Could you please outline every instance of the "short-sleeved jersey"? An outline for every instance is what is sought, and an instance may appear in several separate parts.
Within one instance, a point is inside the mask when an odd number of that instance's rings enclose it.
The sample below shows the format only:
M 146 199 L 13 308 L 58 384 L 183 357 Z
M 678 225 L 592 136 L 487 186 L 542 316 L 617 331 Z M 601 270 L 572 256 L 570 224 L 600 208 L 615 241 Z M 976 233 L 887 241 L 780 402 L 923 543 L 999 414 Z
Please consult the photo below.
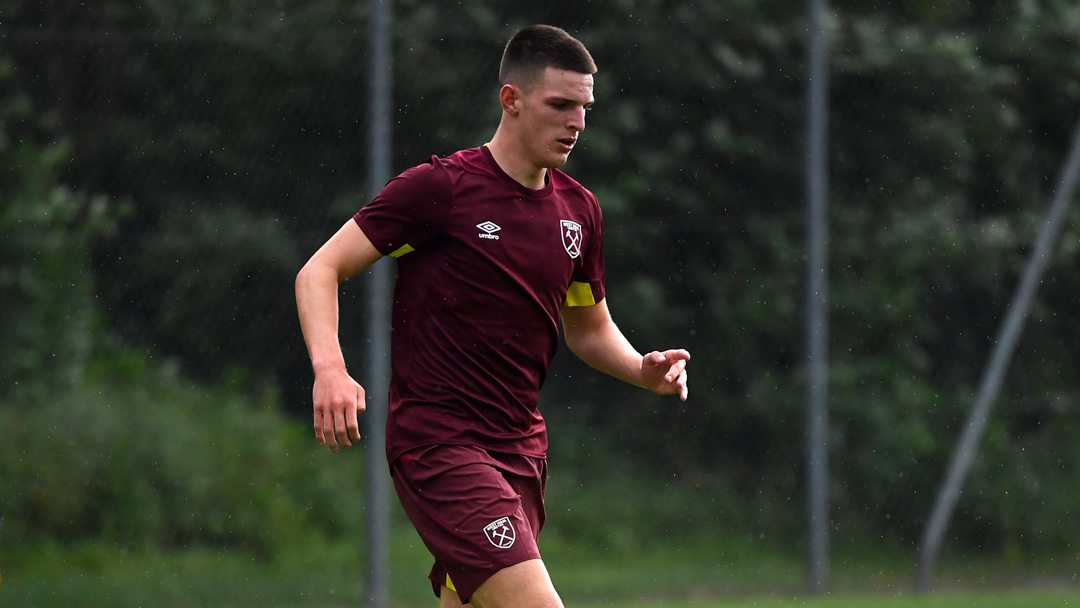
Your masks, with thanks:
M 499 452 L 544 456 L 547 449 L 546 425 L 538 409 L 539 392 L 558 344 L 560 311 L 564 305 L 592 305 L 604 298 L 601 211 L 593 194 L 559 170 L 548 170 L 546 187 L 536 191 L 522 186 L 501 170 L 486 147 L 464 150 L 445 158 L 434 158 L 399 175 L 354 216 L 360 228 L 379 251 L 398 259 L 392 315 L 390 408 L 387 425 L 387 455 L 390 461 L 414 447 L 437 444 L 472 445 Z

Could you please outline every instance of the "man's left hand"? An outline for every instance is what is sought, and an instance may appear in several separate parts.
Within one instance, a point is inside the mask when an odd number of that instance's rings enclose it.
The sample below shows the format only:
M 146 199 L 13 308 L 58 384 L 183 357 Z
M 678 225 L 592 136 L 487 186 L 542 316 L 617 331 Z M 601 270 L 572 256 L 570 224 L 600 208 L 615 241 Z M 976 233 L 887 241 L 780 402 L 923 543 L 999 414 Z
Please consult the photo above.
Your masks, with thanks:
M 654 351 L 643 356 L 641 367 L 641 374 L 643 385 L 655 393 L 663 395 L 672 394 L 679 394 L 681 401 L 686 401 L 688 394 L 686 365 L 690 358 L 689 352 L 682 349 L 674 349 L 661 352 Z

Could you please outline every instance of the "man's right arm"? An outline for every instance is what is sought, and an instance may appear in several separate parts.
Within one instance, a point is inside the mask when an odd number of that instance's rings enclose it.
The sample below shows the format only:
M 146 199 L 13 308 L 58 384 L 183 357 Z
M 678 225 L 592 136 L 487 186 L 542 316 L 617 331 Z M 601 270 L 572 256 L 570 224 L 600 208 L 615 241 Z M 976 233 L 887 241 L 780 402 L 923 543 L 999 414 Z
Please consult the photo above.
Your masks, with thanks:
M 320 248 L 307 262 L 296 277 L 295 290 L 299 319 L 315 375 L 313 394 L 314 429 L 317 441 L 336 452 L 340 445 L 351 447 L 351 441 L 360 439 L 357 413 L 365 409 L 364 390 L 347 372 L 338 337 L 338 284 L 364 270 L 383 256 L 351 218 L 347 223 Z

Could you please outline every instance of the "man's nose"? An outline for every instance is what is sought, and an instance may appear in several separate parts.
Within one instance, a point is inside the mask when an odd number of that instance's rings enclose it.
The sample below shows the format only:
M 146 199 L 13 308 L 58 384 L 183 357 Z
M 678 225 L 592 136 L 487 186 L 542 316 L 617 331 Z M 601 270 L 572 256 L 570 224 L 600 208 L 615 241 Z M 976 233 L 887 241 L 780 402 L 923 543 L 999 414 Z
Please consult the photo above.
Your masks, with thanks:
M 578 132 L 583 131 L 585 127 L 585 109 L 582 107 L 574 110 L 571 114 L 567 124 L 568 128 Z

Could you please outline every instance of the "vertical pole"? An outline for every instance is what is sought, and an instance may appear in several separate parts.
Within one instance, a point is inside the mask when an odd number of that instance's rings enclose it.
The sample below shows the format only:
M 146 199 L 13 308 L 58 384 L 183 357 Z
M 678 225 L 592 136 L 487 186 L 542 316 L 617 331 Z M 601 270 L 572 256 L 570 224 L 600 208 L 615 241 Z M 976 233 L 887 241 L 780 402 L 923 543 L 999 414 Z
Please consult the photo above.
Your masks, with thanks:
M 385 459 L 385 429 L 388 410 L 390 314 L 393 275 L 390 262 L 385 260 L 372 265 L 369 276 L 368 320 L 369 350 L 366 362 L 370 375 L 365 388 L 368 405 L 366 414 L 367 476 L 367 575 L 366 579 L 367 607 L 372 608 L 389 607 L 389 510 L 390 490 L 389 475 Z M 369 189 L 372 199 L 390 179 L 391 161 L 391 86 L 392 82 L 391 27 L 391 0 L 373 0 L 371 19 L 371 91 L 369 127 L 370 139 Z
M 1007 315 L 1001 326 L 987 367 L 982 378 L 969 418 L 955 450 L 946 476 L 940 489 L 920 543 L 915 583 L 915 589 L 922 591 L 929 590 L 932 584 L 934 564 L 949 520 L 961 493 L 967 475 L 972 465 L 992 407 L 1004 378 L 1043 273 L 1048 264 L 1080 176 L 1080 122 L 1074 127 L 1072 147 L 1062 167 L 1057 190 L 1045 215 L 1033 249 L 1018 286 L 1009 305 Z
M 828 305 L 827 142 L 828 103 L 827 94 L 827 52 L 824 26 L 825 0 L 809 0 L 807 109 L 808 123 L 806 158 L 806 182 L 808 235 L 807 324 L 808 381 L 806 438 L 807 442 L 807 500 L 808 546 L 807 582 L 809 591 L 819 593 L 826 589 L 828 576 L 828 459 L 827 444 L 828 422 L 827 399 L 828 355 L 827 341 L 828 337 L 827 311 Z

